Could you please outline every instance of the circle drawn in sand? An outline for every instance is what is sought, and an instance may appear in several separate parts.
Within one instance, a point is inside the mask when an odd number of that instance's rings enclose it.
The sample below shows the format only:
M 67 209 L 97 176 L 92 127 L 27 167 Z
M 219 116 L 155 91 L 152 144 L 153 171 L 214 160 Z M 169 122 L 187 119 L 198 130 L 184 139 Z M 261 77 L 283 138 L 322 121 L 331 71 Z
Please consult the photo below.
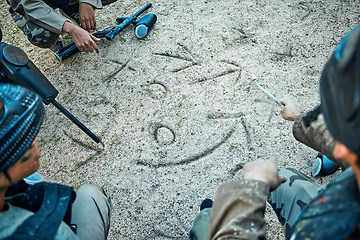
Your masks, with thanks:
M 154 138 L 157 143 L 163 145 L 169 145 L 174 143 L 176 138 L 175 132 L 170 128 L 169 127 L 159 123 L 154 123 L 150 125 L 150 131 Z
M 151 98 L 155 99 L 156 100 L 164 99 L 166 97 L 168 90 L 164 84 L 157 82 L 152 82 L 154 83 L 150 83 L 147 89 L 146 89 Z

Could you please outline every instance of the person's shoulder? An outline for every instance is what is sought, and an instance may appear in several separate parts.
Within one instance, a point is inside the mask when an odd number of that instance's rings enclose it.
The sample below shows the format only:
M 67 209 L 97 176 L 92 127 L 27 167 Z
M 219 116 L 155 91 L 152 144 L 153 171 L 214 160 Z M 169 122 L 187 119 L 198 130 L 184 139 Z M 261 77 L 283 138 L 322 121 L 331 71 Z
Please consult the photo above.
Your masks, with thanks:
M 8 210 L 5 211 L 0 213 L 0 236 L 3 237 L 11 236 L 14 233 L 18 226 L 19 226 L 29 217 L 34 214 L 34 213 L 25 209 L 8 204 Z M 62 222 L 61 223 L 58 230 L 56 235 L 55 236 L 55 240 L 79 240 L 79 239 L 76 235 L 69 227 L 66 223 Z
M 21 223 L 27 218 L 32 215 L 33 215 L 33 212 L 27 210 L 19 207 L 13 206 L 8 204 L 8 208 L 7 210 L 0 213 L 0 236 L 10 236 Z
M 6 204 L 8 205 L 8 209 L 0 214 L 0 219 L 3 219 L 3 217 L 7 218 L 11 217 L 11 218 L 15 217 L 16 218 L 26 218 L 34 213 L 30 211 L 20 207 L 14 206 L 10 204 Z

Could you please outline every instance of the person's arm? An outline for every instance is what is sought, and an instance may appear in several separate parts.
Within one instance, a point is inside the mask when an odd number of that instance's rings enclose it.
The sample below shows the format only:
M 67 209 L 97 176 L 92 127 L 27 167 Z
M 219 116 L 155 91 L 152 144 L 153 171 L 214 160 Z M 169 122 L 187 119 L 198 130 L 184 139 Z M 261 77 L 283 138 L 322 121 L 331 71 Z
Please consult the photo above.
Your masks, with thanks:
M 84 29 L 88 31 L 93 30 L 96 28 L 96 22 L 95 13 L 94 9 L 99 9 L 103 8 L 103 6 L 101 0 L 80 0 L 79 3 L 79 16 L 80 24 Z
M 101 9 L 103 8 L 102 1 L 100 0 L 79 0 L 80 5 L 82 3 L 86 3 L 92 5 L 90 6 L 94 6 L 92 7 L 96 9 Z
M 296 140 L 301 142 L 315 150 L 325 155 L 332 161 L 336 164 L 344 169 L 348 168 L 349 164 L 345 160 L 341 159 L 336 159 L 333 155 L 334 144 L 334 140 L 327 128 L 324 120 L 323 115 L 319 115 L 317 119 L 309 124 L 308 127 L 305 123 L 307 116 L 307 112 L 299 116 L 295 121 L 293 127 L 293 134 Z
M 296 140 L 325 155 L 336 164 L 344 169 L 350 166 L 346 161 L 341 159 L 337 159 L 333 156 L 334 140 L 327 128 L 324 119 L 322 115 L 318 115 L 317 119 L 313 121 L 310 121 L 311 116 L 310 112 L 304 114 L 299 104 L 296 102 L 288 100 L 283 100 L 284 106 L 281 111 L 283 118 L 290 121 L 294 121 L 293 128 L 293 134 Z
M 97 53 L 99 53 L 99 50 L 97 46 L 94 41 L 101 41 L 85 30 L 72 23 L 68 22 L 65 22 L 63 27 L 63 31 L 71 35 L 72 38 L 75 44 L 80 51 L 85 52 L 93 52 L 94 49 Z
M 26 16 L 26 19 L 48 30 L 57 34 L 63 34 L 63 26 L 66 21 L 68 21 L 66 18 L 57 12 L 41 0 L 8 0 L 8 3 L 13 10 L 23 16 Z
M 245 165 L 243 169 L 243 179 L 223 184 L 218 189 L 211 212 L 209 238 L 214 239 L 265 239 L 266 227 L 264 219 L 264 214 L 266 203 L 270 190 L 276 189 L 279 185 L 285 181 L 285 177 L 277 175 L 276 161 L 274 158 L 267 161 L 261 161 L 251 162 Z

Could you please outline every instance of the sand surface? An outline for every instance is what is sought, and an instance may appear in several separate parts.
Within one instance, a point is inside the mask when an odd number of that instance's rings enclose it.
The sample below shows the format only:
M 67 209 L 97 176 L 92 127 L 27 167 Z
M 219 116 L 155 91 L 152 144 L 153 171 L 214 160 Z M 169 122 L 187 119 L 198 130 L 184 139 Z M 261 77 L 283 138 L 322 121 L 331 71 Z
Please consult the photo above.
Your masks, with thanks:
M 284 121 L 280 114 L 280 106 L 268 98 L 255 84 L 254 79 L 279 99 L 289 96 L 300 103 L 305 110 L 313 109 L 319 102 L 319 79 L 322 68 L 343 35 L 359 22 L 360 5 L 357 1 L 333 0 L 322 1 L 236 0 L 153 0 L 153 6 L 146 13 L 156 13 L 158 20 L 154 28 L 145 39 L 138 40 L 133 33 L 134 26 L 130 26 L 112 41 L 104 39 L 98 43 L 100 51 L 99 55 L 79 53 L 61 63 L 55 57 L 50 50 L 38 48 L 30 44 L 11 19 L 3 0 L 0 4 L 1 28 L 4 33 L 3 41 L 23 49 L 59 92 L 57 100 L 91 130 L 102 139 L 104 147 L 95 143 L 52 105 L 46 106 L 46 117 L 38 140 L 42 155 L 42 165 L 39 171 L 49 181 L 78 187 L 84 183 L 101 184 L 111 197 L 113 209 L 109 239 L 186 239 L 193 219 L 198 212 L 201 201 L 205 198 L 213 198 L 217 188 L 222 183 L 240 178 L 243 163 L 261 158 L 277 157 L 279 167 L 293 167 L 310 176 L 312 163 L 316 155 L 315 151 L 297 142 L 292 135 L 292 122 Z M 146 0 L 120 0 L 96 12 L 98 30 L 115 24 L 115 17 L 131 15 L 147 4 Z M 269 207 L 265 213 L 268 224 L 268 239 L 283 239 L 282 229 L 272 211 Z M 314 178 L 319 185 L 328 182 L 332 177 Z M 70 43 L 69 38 L 65 36 L 65 42 Z

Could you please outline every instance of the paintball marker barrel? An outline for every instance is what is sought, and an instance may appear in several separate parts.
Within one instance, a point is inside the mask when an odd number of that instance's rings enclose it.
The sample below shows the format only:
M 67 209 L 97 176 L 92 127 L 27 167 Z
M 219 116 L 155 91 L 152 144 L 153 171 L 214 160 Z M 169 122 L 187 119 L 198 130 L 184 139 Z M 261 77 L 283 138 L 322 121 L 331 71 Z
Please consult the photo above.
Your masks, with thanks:
M 129 25 L 142 13 L 147 9 L 151 7 L 151 5 L 153 4 L 149 3 L 148 4 L 136 13 L 133 15 L 129 17 L 125 18 L 123 18 L 123 21 L 110 32 L 105 36 L 107 38 L 105 39 L 111 40 L 116 36 L 124 29 Z
M 66 116 L 84 132 L 90 137 L 97 143 L 99 143 L 101 140 L 85 126 L 69 112 L 55 100 L 54 101 L 53 99 L 52 104 Z

